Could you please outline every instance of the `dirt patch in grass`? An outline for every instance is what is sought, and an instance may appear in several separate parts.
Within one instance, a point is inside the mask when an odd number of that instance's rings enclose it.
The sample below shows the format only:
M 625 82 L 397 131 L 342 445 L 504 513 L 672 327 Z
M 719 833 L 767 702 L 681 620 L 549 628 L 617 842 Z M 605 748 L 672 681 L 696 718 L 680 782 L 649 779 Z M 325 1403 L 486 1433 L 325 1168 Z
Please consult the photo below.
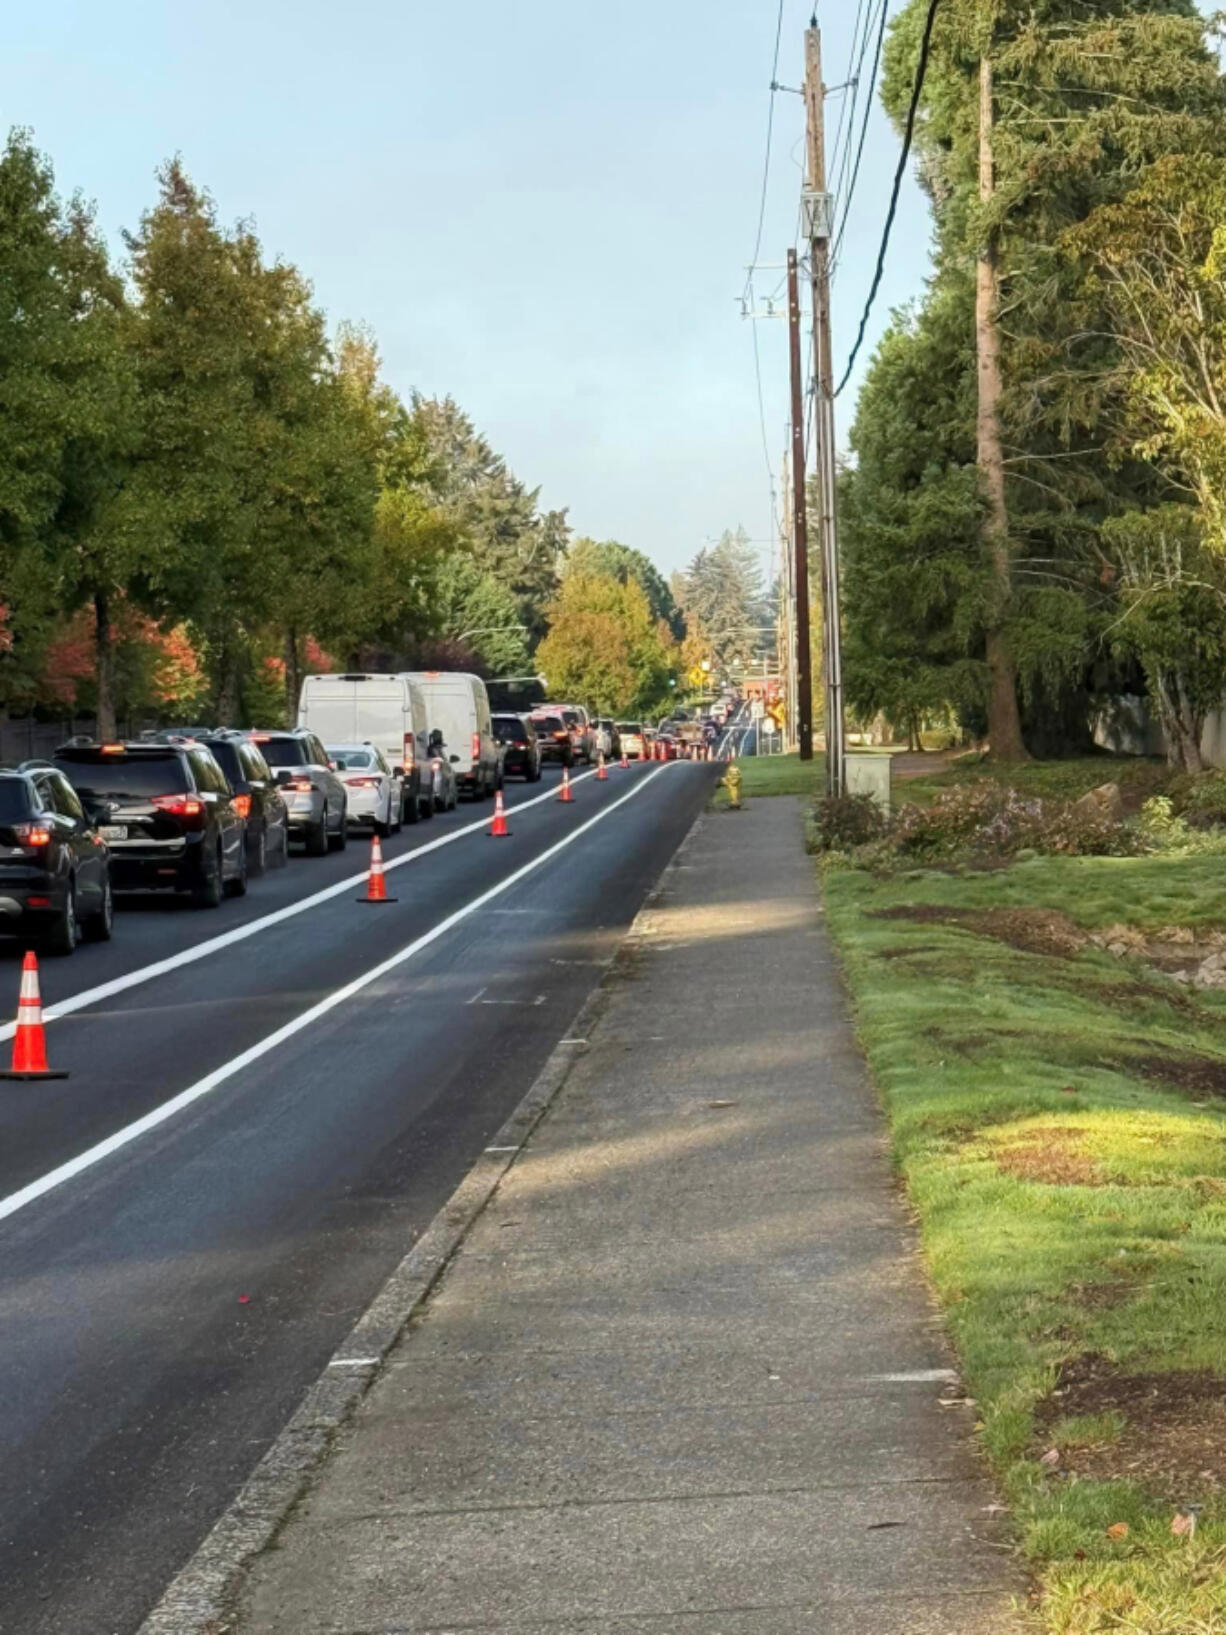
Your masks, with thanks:
M 1087 934 L 1062 912 L 1044 908 L 964 909 L 946 906 L 917 904 L 897 906 L 872 912 L 875 918 L 953 925 L 997 940 L 1019 951 L 1041 955 L 1069 958 L 1080 952 L 1087 942 Z
M 1199 1095 L 1226 1097 L 1226 1058 L 1198 1055 L 1171 1053 L 1127 1058 L 1118 1064 L 1121 1069 L 1147 1079 L 1171 1085 L 1181 1090 Z
M 991 1150 L 993 1159 L 998 1169 L 1019 1179 L 1046 1185 L 1069 1186 L 1078 1185 L 1093 1186 L 1105 1184 L 1107 1179 L 1099 1164 L 1086 1149 L 1084 1131 L 1071 1127 L 1047 1127 L 1029 1131 L 1020 1139 L 1007 1145 L 993 1145 Z
M 943 951 L 935 944 L 915 943 L 909 944 L 892 945 L 875 951 L 875 958 L 886 961 L 894 960 L 932 953 L 939 953 Z
M 1065 1448 L 1060 1469 L 1078 1476 L 1102 1480 L 1126 1479 L 1135 1481 L 1176 1505 L 1195 1501 L 1204 1491 L 1226 1487 L 1226 1381 L 1207 1371 L 1186 1371 L 1161 1374 L 1127 1374 L 1100 1355 L 1085 1355 L 1064 1365 L 1056 1389 L 1039 1408 L 1037 1422 L 1044 1440 L 1057 1420 L 1113 1414 L 1122 1415 L 1123 1427 L 1118 1438 L 1107 1445 Z
M 1068 1292 L 1068 1298 L 1080 1308 L 1087 1311 L 1114 1310 L 1136 1295 L 1138 1280 L 1122 1277 L 1103 1282 L 1074 1285 Z

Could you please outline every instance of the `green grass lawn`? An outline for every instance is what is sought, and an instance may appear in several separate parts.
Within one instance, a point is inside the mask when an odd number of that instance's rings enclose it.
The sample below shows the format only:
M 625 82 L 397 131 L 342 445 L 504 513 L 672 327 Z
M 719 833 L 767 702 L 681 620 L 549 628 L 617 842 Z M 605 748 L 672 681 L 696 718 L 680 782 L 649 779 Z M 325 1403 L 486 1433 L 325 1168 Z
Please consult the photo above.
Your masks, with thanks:
M 824 757 L 818 753 L 807 763 L 801 762 L 798 753 L 740 758 L 736 763 L 742 774 L 742 793 L 745 798 L 773 795 L 814 795 L 822 789 L 824 782 Z
M 1220 1635 L 1226 1633 L 1226 995 L 1187 989 L 1143 965 L 1087 946 L 1075 952 L 1076 929 L 1110 926 L 1226 928 L 1226 871 L 1220 858 L 1037 859 L 995 871 L 959 874 L 922 869 L 884 879 L 838 866 L 824 872 L 826 913 L 844 958 L 860 1031 L 890 1119 L 895 1157 L 919 1216 L 928 1266 L 961 1360 L 986 1447 L 1042 1590 L 1044 1627 L 1058 1635 Z M 1194 1538 L 1172 1535 L 1172 1521 L 1186 1506 L 1201 1506 Z

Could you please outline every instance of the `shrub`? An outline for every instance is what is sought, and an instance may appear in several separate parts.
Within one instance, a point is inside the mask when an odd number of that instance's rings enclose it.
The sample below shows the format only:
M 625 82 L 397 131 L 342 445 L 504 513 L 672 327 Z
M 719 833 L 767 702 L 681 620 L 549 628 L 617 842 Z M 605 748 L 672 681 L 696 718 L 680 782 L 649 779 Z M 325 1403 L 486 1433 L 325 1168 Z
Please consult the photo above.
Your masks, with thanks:
M 1071 803 L 1022 796 L 1014 789 L 988 780 L 943 791 L 930 806 L 905 805 L 899 809 L 882 843 L 862 860 L 875 866 L 892 861 L 939 862 L 960 859 L 1010 859 L 1022 851 L 1073 856 L 1130 855 L 1138 849 L 1140 837 L 1128 826 L 1100 812 L 1084 810 Z
M 1226 825 L 1226 773 L 1212 771 L 1181 781 L 1175 790 L 1175 811 L 1195 829 Z
M 819 851 L 849 851 L 880 839 L 887 829 L 885 816 L 875 798 L 869 794 L 844 794 L 820 798 L 814 805 L 809 833 L 811 849 Z
M 1176 814 L 1172 799 L 1157 795 L 1144 804 L 1138 822 L 1138 842 L 1146 852 L 1186 855 L 1226 855 L 1226 832 L 1216 823 L 1195 822 L 1192 818 Z

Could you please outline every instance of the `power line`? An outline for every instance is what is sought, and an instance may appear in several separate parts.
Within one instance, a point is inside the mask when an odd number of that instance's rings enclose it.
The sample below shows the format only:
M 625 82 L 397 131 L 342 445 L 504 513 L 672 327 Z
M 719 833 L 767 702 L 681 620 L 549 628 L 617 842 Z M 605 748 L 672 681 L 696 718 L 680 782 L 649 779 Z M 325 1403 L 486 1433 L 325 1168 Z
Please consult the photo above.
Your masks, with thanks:
M 856 68 L 856 49 L 862 22 L 865 22 L 865 0 L 858 0 L 857 10 L 852 33 L 847 75 L 847 86 L 851 91 L 851 97 L 843 96 L 840 106 L 839 118 L 831 151 L 830 171 L 833 176 L 838 170 L 840 162 L 839 153 L 845 122 L 848 130 L 847 140 L 850 147 L 854 126 L 856 99 L 858 88 L 858 74 Z M 861 49 L 861 62 L 864 57 Z M 865 39 L 867 42 L 867 26 Z
M 880 66 L 885 30 L 889 7 L 888 0 L 881 0 L 880 18 L 873 63 L 859 141 L 839 224 L 831 253 L 832 265 L 832 276 L 836 268 L 862 161 L 869 122 L 872 114 L 874 93 Z
M 775 103 L 778 87 L 777 83 L 785 0 L 779 0 L 772 68 L 761 195 L 755 241 L 746 287 L 747 291 L 752 278 L 752 269 L 757 263 L 761 248 L 768 197 L 768 189 L 772 150 Z
M 940 0 L 930 0 L 908 112 L 902 148 L 894 179 L 890 201 L 873 279 L 860 323 L 857 337 L 842 378 L 833 395 L 838 396 L 846 385 L 863 341 L 869 316 L 881 281 L 890 235 L 911 145 L 916 115 L 926 73 L 933 28 Z

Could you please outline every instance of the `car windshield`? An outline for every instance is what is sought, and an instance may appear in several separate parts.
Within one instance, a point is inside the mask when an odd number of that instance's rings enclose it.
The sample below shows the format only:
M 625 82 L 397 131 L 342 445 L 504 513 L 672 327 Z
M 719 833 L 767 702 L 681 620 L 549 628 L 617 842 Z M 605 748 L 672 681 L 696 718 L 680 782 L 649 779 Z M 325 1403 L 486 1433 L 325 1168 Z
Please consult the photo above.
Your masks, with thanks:
M 169 752 L 165 755 L 107 756 L 96 761 L 85 762 L 57 757 L 54 764 L 64 773 L 77 791 L 87 796 L 104 797 L 150 798 L 154 796 L 182 792 L 189 788 L 183 757 Z
M 338 770 L 359 769 L 370 769 L 376 766 L 375 756 L 370 748 L 337 748 L 329 747 L 328 753 Z
M 566 729 L 563 719 L 556 715 L 533 717 L 535 727 L 539 733 L 564 733 Z
M 310 764 L 304 743 L 300 740 L 289 735 L 264 737 L 256 734 L 255 740 L 270 768 L 306 766 Z
M 24 778 L 16 777 L 0 778 L 0 824 L 12 824 L 26 820 L 31 814 L 32 806 L 29 786 Z
M 510 717 L 494 717 L 493 722 L 493 730 L 496 740 L 502 744 L 524 739 L 526 735 L 524 725 L 518 718 Z

